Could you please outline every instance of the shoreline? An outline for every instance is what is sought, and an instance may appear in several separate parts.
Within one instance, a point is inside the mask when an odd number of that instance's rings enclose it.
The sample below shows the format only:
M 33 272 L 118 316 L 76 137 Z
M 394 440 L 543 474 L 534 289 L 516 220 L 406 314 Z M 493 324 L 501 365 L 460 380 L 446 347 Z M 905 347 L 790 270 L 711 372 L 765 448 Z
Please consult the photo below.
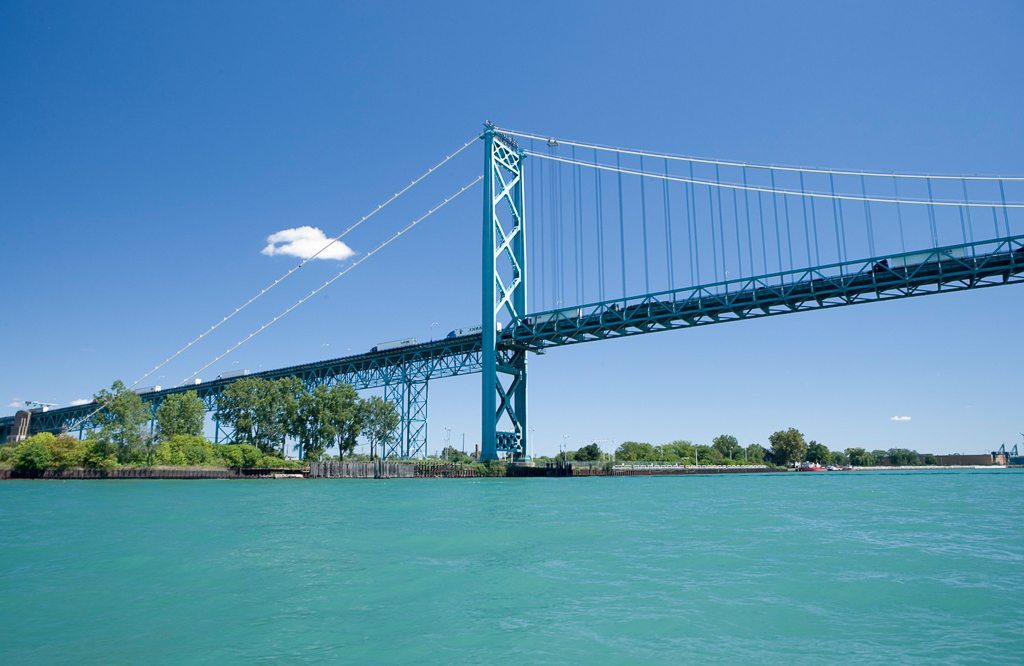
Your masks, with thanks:
M 549 478 L 655 476 L 688 476 L 722 474 L 738 474 L 793 473 L 797 470 L 764 466 L 691 466 L 650 464 L 548 465 L 541 467 L 528 464 L 513 463 L 482 470 L 477 467 L 444 462 L 402 461 L 346 462 L 329 461 L 313 464 L 303 469 L 274 468 L 250 469 L 219 467 L 158 466 L 105 469 L 75 468 L 37 472 L 0 468 L 0 480 L 96 480 L 143 479 L 158 480 L 215 479 L 219 480 L 242 479 L 381 479 L 407 478 Z M 858 467 L 851 470 L 835 470 L 827 473 L 981 470 L 988 471 L 1012 469 L 1019 466 L 934 466 L 882 466 Z

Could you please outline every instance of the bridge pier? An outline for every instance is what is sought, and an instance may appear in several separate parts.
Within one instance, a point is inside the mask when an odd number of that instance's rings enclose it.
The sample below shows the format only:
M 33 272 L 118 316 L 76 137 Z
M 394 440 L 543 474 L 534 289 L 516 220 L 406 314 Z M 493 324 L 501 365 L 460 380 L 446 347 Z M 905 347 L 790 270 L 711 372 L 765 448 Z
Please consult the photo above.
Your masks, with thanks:
M 381 458 L 388 459 L 394 458 L 409 459 L 425 457 L 427 453 L 428 413 L 428 380 L 415 380 L 401 379 L 395 382 L 385 385 L 384 398 L 395 405 L 399 412 L 400 418 L 399 426 L 390 441 L 384 444 Z

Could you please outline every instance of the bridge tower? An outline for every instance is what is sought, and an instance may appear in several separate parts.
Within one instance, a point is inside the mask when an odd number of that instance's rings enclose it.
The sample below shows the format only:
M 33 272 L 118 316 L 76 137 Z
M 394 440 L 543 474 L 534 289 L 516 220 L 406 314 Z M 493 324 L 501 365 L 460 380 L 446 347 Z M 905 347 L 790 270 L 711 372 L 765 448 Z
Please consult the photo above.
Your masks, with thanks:
M 525 197 L 523 166 L 525 155 L 513 139 L 499 132 L 488 121 L 483 136 L 485 155 L 483 188 L 484 192 L 482 252 L 482 415 L 481 460 L 496 460 L 499 452 L 507 452 L 515 459 L 523 459 L 527 450 L 527 365 L 525 348 L 516 349 L 499 343 L 499 322 L 509 330 L 527 316 Z

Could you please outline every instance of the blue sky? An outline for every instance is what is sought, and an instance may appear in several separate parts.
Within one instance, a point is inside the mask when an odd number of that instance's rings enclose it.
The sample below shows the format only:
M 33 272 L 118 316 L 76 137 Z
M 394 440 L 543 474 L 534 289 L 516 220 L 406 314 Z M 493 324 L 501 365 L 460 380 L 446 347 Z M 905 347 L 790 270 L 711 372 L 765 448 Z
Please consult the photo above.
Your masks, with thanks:
M 0 396 L 3 406 L 26 398 L 68 404 L 122 377 L 130 381 L 296 263 L 294 257 L 261 254 L 274 232 L 309 225 L 334 235 L 478 131 L 483 121 L 601 143 L 759 162 L 944 173 L 1023 174 L 1020 3 L 637 3 L 525 3 L 506 16 L 477 3 L 340 5 L 336 3 L 6 3 L 0 6 L 0 224 L 4 240 L 0 287 L 7 315 L 0 319 Z M 724 431 L 763 444 L 772 431 L 793 425 L 834 448 L 906 446 L 936 452 L 991 450 L 1024 429 L 1017 384 L 1024 287 L 1008 287 L 646 336 L 558 350 L 530 360 L 531 417 L 540 454 L 593 441 L 709 439 Z M 364 350 L 383 339 L 435 337 L 478 321 L 480 190 L 473 191 L 208 372 L 268 368 Z M 337 260 L 316 261 L 186 356 L 151 382 L 172 385 L 338 270 Z M 360 253 L 479 173 L 482 157 L 476 146 L 348 241 Z M 479 377 L 435 381 L 431 387 L 431 450 L 441 447 L 446 425 L 470 447 L 479 439 Z

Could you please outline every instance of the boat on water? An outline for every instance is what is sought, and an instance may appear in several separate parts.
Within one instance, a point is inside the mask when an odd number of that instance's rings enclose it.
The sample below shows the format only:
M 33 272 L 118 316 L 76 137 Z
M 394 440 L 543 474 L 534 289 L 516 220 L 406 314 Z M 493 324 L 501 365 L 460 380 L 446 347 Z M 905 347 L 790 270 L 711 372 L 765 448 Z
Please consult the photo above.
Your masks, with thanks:
M 797 467 L 797 471 L 802 472 L 825 472 L 828 470 L 826 468 L 817 463 L 803 462 Z

